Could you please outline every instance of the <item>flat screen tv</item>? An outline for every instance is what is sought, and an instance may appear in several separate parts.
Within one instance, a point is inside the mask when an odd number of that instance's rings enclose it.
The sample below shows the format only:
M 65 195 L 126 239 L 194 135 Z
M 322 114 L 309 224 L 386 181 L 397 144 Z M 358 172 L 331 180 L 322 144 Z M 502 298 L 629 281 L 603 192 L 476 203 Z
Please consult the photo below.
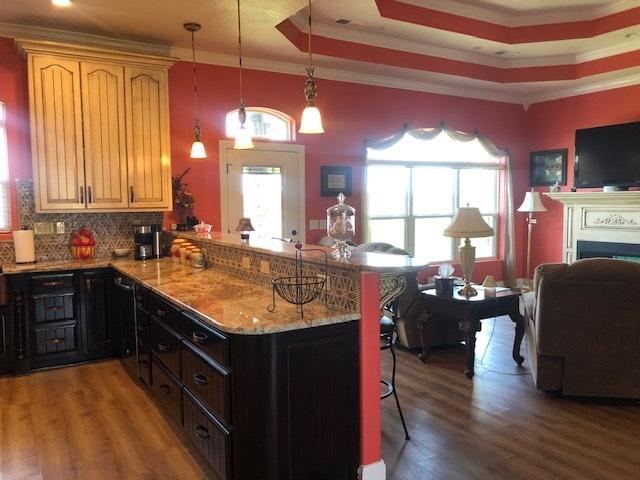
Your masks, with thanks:
M 595 188 L 607 186 L 632 187 L 640 186 L 640 122 L 631 123 L 576 130 L 575 150 L 576 154 L 574 173 L 574 187 L 579 188 Z

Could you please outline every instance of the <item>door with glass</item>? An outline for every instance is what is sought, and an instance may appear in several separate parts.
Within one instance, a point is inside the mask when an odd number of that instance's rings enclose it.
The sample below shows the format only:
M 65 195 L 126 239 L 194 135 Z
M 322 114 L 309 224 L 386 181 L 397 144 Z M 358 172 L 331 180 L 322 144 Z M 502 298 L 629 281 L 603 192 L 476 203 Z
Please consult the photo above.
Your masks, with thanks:
M 222 232 L 233 233 L 240 217 L 249 217 L 256 232 L 251 235 L 261 238 L 288 238 L 305 242 L 305 222 L 304 209 L 305 205 L 304 184 L 304 146 L 298 145 L 265 143 L 255 142 L 256 149 L 246 150 L 234 150 L 232 141 L 220 141 L 220 164 Z

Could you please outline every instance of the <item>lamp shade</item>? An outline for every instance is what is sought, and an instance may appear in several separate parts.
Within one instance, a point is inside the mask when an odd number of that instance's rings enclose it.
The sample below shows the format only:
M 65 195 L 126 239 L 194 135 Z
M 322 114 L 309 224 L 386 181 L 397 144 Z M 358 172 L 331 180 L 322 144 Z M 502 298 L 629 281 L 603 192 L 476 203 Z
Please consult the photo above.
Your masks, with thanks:
M 195 141 L 194 141 L 192 145 L 190 154 L 190 158 L 207 158 L 207 156 L 205 148 L 202 142 L 197 140 Z
M 303 111 L 300 124 L 299 133 L 308 134 L 319 134 L 325 132 L 322 123 L 321 113 L 317 107 L 308 105 Z
M 444 236 L 456 238 L 468 238 L 489 237 L 494 235 L 494 231 L 492 227 L 485 222 L 478 208 L 472 207 L 460 207 L 454 217 L 452 221 L 443 232 Z
M 254 144 L 252 140 L 251 134 L 247 128 L 243 124 L 236 132 L 234 147 L 234 149 L 251 149 L 255 148 Z
M 528 191 L 530 192 L 526 192 L 524 199 L 517 211 L 522 212 L 542 212 L 547 211 L 547 209 L 542 202 L 539 192 Z
M 249 218 L 244 217 L 239 219 L 239 223 L 235 229 L 235 231 L 242 231 L 240 232 L 249 231 L 253 231 L 255 230 L 251 223 L 251 222 L 250 218 Z

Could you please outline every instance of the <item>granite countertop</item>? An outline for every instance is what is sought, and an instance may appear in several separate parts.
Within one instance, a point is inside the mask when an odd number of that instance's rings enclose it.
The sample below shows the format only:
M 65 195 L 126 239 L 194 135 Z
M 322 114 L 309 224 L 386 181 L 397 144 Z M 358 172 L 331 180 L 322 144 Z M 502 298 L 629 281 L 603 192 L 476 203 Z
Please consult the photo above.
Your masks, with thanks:
M 332 248 L 311 244 L 303 244 L 302 249 L 320 249 L 328 253 L 328 262 L 330 266 L 360 271 L 395 272 L 399 273 L 416 271 L 429 265 L 427 260 L 402 255 L 394 255 L 376 252 L 353 252 L 351 257 L 346 259 L 337 259 L 331 255 Z M 244 249 L 260 253 L 291 258 L 295 258 L 296 250 L 294 243 L 276 240 L 251 238 L 248 243 L 242 243 L 238 234 L 222 234 L 218 232 L 203 235 L 190 232 L 169 232 L 177 236 L 196 241 L 222 246 Z M 324 255 L 311 252 L 307 254 L 303 252 L 305 262 L 314 263 L 324 263 Z
M 304 318 L 300 317 L 299 309 L 294 305 L 288 303 L 276 295 L 276 310 L 271 314 L 266 307 L 272 304 L 272 289 L 250 283 L 237 277 L 212 269 L 199 269 L 175 263 L 169 257 L 158 260 L 138 261 L 130 259 L 111 259 L 107 258 L 81 261 L 44 262 L 25 265 L 4 265 L 4 272 L 12 274 L 47 271 L 111 267 L 150 289 L 175 304 L 180 308 L 194 313 L 217 329 L 233 334 L 263 334 L 345 322 L 360 319 L 359 312 L 327 309 L 321 302 L 312 302 L 304 306 Z

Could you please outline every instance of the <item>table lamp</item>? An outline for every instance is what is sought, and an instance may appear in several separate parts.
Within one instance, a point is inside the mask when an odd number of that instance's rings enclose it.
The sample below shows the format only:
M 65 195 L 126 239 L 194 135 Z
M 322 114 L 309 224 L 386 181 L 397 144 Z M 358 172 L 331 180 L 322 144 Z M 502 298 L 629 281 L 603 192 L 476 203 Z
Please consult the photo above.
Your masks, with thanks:
M 526 264 L 526 277 L 528 282 L 530 278 L 530 262 L 531 240 L 532 229 L 533 225 L 537 223 L 537 221 L 533 216 L 533 212 L 542 212 L 547 211 L 547 209 L 542 202 L 539 192 L 535 192 L 532 190 L 525 193 L 525 198 L 517 211 L 528 213 L 527 223 L 528 227 L 527 249 Z
M 475 261 L 475 247 L 470 244 L 470 238 L 490 237 L 494 235 L 494 231 L 492 227 L 485 222 L 478 208 L 468 206 L 459 208 L 452 221 L 443 232 L 444 236 L 455 238 L 465 238 L 464 244 L 459 247 L 459 256 L 464 278 L 464 287 L 458 291 L 458 294 L 467 297 L 471 297 L 477 295 L 477 291 L 470 285 Z
M 255 230 L 251 223 L 250 218 L 243 217 L 239 219 L 239 222 L 235 230 L 241 232 L 240 236 L 242 243 L 249 243 L 249 238 L 250 232 Z

